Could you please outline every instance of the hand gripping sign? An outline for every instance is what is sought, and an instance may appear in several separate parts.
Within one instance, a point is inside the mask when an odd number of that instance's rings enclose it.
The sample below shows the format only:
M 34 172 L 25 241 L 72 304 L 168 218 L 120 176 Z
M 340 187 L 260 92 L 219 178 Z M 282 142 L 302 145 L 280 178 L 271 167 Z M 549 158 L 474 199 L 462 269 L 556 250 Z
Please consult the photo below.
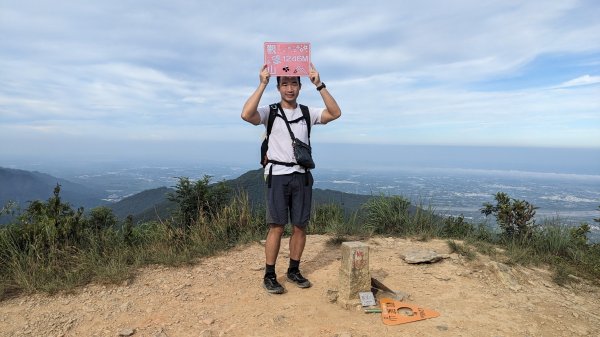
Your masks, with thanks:
M 309 76 L 310 64 L 310 43 L 306 42 L 264 42 L 264 61 L 271 76 Z

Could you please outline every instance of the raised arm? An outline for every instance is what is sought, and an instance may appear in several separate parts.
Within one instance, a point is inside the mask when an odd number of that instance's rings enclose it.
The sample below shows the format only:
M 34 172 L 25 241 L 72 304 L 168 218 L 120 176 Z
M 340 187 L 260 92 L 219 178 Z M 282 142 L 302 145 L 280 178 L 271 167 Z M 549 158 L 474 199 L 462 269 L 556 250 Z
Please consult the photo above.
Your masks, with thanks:
M 252 95 L 248 99 L 244 105 L 241 115 L 242 119 L 252 124 L 256 125 L 260 124 L 261 120 L 260 114 L 257 111 L 260 100 L 269 82 L 270 74 L 267 68 L 267 65 L 264 65 L 261 70 L 259 77 L 260 77 L 260 82 L 258 87 Z
M 341 110 L 337 103 L 326 87 L 324 87 L 319 90 L 320 93 L 326 108 L 321 115 L 321 123 L 325 124 L 338 118 L 341 116 Z M 312 83 L 318 88 L 324 84 L 320 81 L 320 76 L 314 65 L 311 64 L 311 68 L 309 76 Z

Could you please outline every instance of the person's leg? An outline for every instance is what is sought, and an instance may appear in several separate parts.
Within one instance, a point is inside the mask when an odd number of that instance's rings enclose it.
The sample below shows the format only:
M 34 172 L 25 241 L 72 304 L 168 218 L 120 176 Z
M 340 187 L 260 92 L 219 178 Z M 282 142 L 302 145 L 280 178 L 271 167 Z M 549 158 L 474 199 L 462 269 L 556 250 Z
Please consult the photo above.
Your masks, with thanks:
M 302 256 L 303 251 L 305 247 L 306 239 L 306 226 L 298 226 L 294 225 L 292 234 L 290 238 L 289 243 L 290 259 L 300 261 Z
M 265 247 L 265 256 L 267 265 L 275 265 L 280 248 L 281 238 L 283 234 L 284 230 L 284 225 L 270 224 L 270 228 L 266 238 Z
M 290 214 L 293 229 L 289 244 L 290 252 L 290 264 L 287 273 L 287 279 L 302 288 L 307 288 L 311 286 L 311 282 L 301 275 L 299 267 L 301 258 L 305 247 L 307 235 L 307 228 L 310 218 L 312 195 L 312 175 L 307 174 L 296 174 L 294 180 Z
M 291 196 L 290 215 L 290 219 L 293 226 L 292 235 L 289 242 L 290 248 L 290 258 L 297 260 L 300 260 L 306 243 L 306 231 L 310 218 L 312 203 L 312 186 L 313 182 L 311 173 L 306 173 L 304 174 L 295 174 L 293 180 L 290 184 Z
M 265 244 L 265 265 L 264 287 L 270 293 L 281 294 L 286 290 L 278 283 L 275 271 L 275 266 L 280 248 L 281 239 L 284 232 L 284 226 L 288 221 L 288 207 L 286 201 L 286 195 L 288 190 L 287 186 L 289 177 L 283 176 L 277 176 L 273 175 L 271 178 L 271 187 L 268 188 L 267 195 L 267 221 L 269 228 Z
M 280 241 L 283 233 L 284 225 L 269 224 L 270 227 L 265 244 L 265 259 L 266 263 L 265 270 L 265 275 L 263 281 L 263 286 L 269 293 L 278 294 L 282 294 L 285 290 L 277 280 L 275 269 L 276 262 L 280 246 Z
M 289 242 L 290 250 L 290 262 L 289 267 L 287 271 L 287 279 L 292 282 L 296 284 L 299 288 L 308 288 L 312 286 L 309 280 L 302 276 L 300 272 L 300 262 L 305 245 L 306 241 L 306 226 L 299 226 L 293 225 L 293 232 Z
M 303 277 L 301 273 L 299 268 L 302 255 L 305 246 L 306 240 L 306 226 L 293 226 L 293 232 L 290 238 L 290 262 L 289 267 L 287 271 L 287 276 L 288 280 L 294 283 L 301 288 L 309 288 L 311 285 L 310 281 Z

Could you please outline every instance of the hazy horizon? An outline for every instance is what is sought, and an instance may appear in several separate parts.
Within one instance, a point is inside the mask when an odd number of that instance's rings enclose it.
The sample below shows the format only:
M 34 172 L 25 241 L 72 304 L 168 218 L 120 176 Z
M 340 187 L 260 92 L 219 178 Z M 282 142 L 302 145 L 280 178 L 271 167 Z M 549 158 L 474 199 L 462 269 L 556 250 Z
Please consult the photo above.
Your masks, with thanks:
M 313 141 L 313 152 L 317 166 L 316 169 L 341 170 L 390 171 L 401 169 L 448 169 L 531 172 L 565 174 L 592 175 L 600 175 L 600 149 L 501 147 L 459 146 L 344 144 L 330 144 Z M 111 153 L 89 151 L 85 153 L 72 152 L 68 153 L 44 151 L 31 155 L 24 153 L 1 153 L 0 166 L 9 168 L 49 170 L 54 174 L 62 169 L 69 171 L 92 168 L 96 166 L 106 169 L 111 167 L 120 168 L 147 166 L 190 167 L 199 166 L 237 166 L 247 170 L 260 168 L 258 163 L 259 143 L 257 138 L 254 142 L 198 144 L 188 143 L 158 143 L 148 151 L 129 146 L 113 146 Z

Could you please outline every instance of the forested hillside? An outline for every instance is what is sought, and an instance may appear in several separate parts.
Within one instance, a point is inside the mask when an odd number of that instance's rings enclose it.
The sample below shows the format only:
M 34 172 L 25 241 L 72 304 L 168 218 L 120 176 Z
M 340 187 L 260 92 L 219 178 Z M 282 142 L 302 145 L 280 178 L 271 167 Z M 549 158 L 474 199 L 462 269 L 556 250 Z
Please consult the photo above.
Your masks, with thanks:
M 161 188 L 152 189 L 144 191 L 129 197 L 125 198 L 118 202 L 109 206 L 118 218 L 123 219 L 132 214 L 134 222 L 141 222 L 154 220 L 158 217 L 164 218 L 169 216 L 170 212 L 174 206 L 174 203 L 167 200 L 167 195 L 173 192 L 173 189 L 165 187 L 159 187 Z

